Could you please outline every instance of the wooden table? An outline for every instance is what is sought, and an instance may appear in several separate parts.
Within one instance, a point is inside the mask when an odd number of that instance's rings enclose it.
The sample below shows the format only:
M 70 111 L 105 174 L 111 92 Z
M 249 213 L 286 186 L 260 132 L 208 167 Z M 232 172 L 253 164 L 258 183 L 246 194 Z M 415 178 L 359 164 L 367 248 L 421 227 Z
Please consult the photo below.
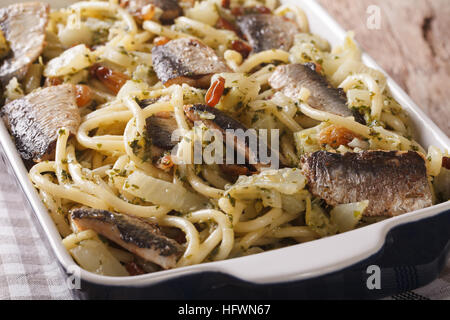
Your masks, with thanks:
M 450 133 L 450 0 L 317 0 L 346 30 L 354 30 L 356 39 L 363 49 L 377 61 L 410 96 L 449 137 Z M 378 6 L 380 14 L 380 29 L 373 28 L 375 10 L 372 5 Z

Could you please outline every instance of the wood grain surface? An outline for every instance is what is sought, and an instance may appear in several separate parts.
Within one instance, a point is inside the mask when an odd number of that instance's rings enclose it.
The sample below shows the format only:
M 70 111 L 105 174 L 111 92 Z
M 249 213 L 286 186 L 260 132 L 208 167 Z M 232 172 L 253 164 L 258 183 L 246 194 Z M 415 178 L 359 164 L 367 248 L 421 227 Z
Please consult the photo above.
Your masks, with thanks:
M 450 0 L 317 0 L 337 21 L 345 30 L 354 30 L 356 39 L 362 48 L 378 62 L 383 68 L 410 96 L 419 107 L 449 136 L 450 132 Z M 371 27 L 373 12 L 369 7 L 373 5 L 379 6 L 380 18 L 379 29 Z

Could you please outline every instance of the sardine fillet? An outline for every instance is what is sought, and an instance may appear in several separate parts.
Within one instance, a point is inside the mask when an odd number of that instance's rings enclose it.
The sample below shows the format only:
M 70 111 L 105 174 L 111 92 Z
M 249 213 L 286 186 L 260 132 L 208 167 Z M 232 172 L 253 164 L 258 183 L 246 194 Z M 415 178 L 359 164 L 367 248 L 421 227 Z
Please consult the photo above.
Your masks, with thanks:
M 87 208 L 79 208 L 71 211 L 71 218 L 80 230 L 91 229 L 146 260 L 150 261 L 157 264 L 166 269 L 175 267 L 177 260 L 183 252 L 182 247 L 174 240 L 163 235 L 157 225 L 146 221 L 142 219 L 104 210 L 91 209 Z
M 169 113 L 162 116 L 160 116 L 157 114 L 147 118 L 146 121 L 146 126 L 148 137 L 150 138 L 153 145 L 163 149 L 164 150 L 172 150 L 178 143 L 178 141 L 173 141 L 172 138 L 173 133 L 178 127 L 175 119 L 173 113 Z
M 394 216 L 427 207 L 432 205 L 432 196 L 427 177 L 425 161 L 418 153 L 411 151 L 406 152 L 396 151 L 366 151 L 358 153 L 349 152 L 342 154 L 323 151 L 318 151 L 302 157 L 302 170 L 309 182 L 308 184 L 310 192 L 315 196 L 325 200 L 328 205 L 334 206 L 341 204 L 369 200 L 369 205 L 364 214 L 368 216 Z
M 278 66 L 272 75 L 269 79 L 269 83 L 274 89 L 279 90 L 284 94 L 294 100 L 298 99 L 300 94 L 301 88 L 304 87 L 310 91 L 311 95 L 308 100 L 308 104 L 315 109 L 326 111 L 344 117 L 354 116 L 356 122 L 365 123 L 364 118 L 356 111 L 352 112 L 346 105 L 347 100 L 344 92 L 340 89 L 333 88 L 326 80 L 325 78 L 306 65 L 298 64 L 290 64 L 286 65 Z
M 74 135 L 77 131 L 81 121 L 79 111 L 76 102 L 76 90 L 74 86 L 69 84 L 54 86 L 35 91 L 22 98 L 13 101 L 4 106 L 1 111 L 2 116 L 14 139 L 18 150 L 23 159 L 37 161 L 49 159 L 55 146 L 58 135 L 58 128 L 65 127 Z
M 237 153 L 244 156 L 245 159 L 258 171 L 271 165 L 270 163 L 262 163 L 260 155 L 262 152 L 262 148 L 266 148 L 265 155 L 269 155 L 270 153 L 272 159 L 275 163 L 271 164 L 275 166 L 283 165 L 287 162 L 283 159 L 278 151 L 269 147 L 263 139 L 259 139 L 255 131 L 248 130 L 243 124 L 227 115 L 218 109 L 207 105 L 199 104 L 184 106 L 184 111 L 188 119 L 194 123 L 200 120 L 208 129 L 215 129 L 221 132 L 224 143 L 228 141 L 234 141 L 234 147 Z M 237 172 L 238 166 L 230 166 L 227 168 Z M 203 118 L 206 113 L 211 118 Z M 254 141 L 257 145 L 253 145 L 250 141 Z
M 179 5 L 177 0 L 129 0 L 128 3 L 128 9 L 132 14 L 138 13 L 141 9 L 147 5 L 152 4 L 157 7 L 161 9 L 163 12 L 160 18 L 163 22 L 169 22 L 177 17 L 182 14 L 182 9 Z
M 242 32 L 248 40 L 253 49 L 253 53 L 261 52 L 261 51 L 273 49 L 281 49 L 287 51 L 290 49 L 293 44 L 295 35 L 299 32 L 299 30 L 296 24 L 279 16 L 268 14 L 249 14 L 238 18 L 237 23 Z
M 16 4 L 0 9 L 0 27 L 10 45 L 11 50 L 10 54 L 0 67 L 0 80 L 5 86 L 13 77 L 17 77 L 19 81 L 26 75 L 29 65 L 41 55 L 45 44 L 45 31 L 48 21 L 50 7 L 46 4 L 38 2 L 32 2 L 30 3 L 24 3 Z
M 200 87 L 204 87 L 209 85 L 209 79 L 212 74 L 231 71 L 223 60 L 217 56 L 214 50 L 197 40 L 186 38 L 170 40 L 167 44 L 154 47 L 152 53 L 153 66 L 158 78 L 166 85 L 185 82 L 195 86 L 198 82 Z M 208 76 L 207 81 L 200 81 L 203 76 Z

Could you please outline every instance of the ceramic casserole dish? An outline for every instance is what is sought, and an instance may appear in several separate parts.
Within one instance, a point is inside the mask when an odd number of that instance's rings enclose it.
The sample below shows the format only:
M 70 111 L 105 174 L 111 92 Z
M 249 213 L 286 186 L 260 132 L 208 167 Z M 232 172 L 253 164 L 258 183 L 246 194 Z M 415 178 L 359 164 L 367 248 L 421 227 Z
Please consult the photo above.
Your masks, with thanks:
M 81 280 L 81 290 L 74 290 L 75 295 L 84 298 L 204 298 L 267 298 L 271 299 L 288 298 L 379 298 L 423 286 L 437 277 L 445 264 L 450 246 L 450 201 L 385 220 L 356 230 L 310 242 L 249 256 L 185 267 L 132 277 L 110 277 L 98 275 L 78 268 L 77 273 Z M 61 237 L 28 177 L 26 169 L 4 124 L 0 121 L 0 140 L 3 151 L 3 158 L 10 171 L 16 178 L 27 199 L 42 230 L 42 234 L 62 268 L 69 276 L 73 274 L 75 262 L 62 244 Z M 434 145 L 442 149 L 450 149 L 450 140 L 421 110 L 388 75 L 387 80 L 393 96 L 409 114 L 417 133 L 417 141 L 425 146 Z M 345 36 L 344 30 L 313 0 L 298 1 L 307 15 L 312 31 L 327 39 L 331 45 L 341 44 Z M 381 287 L 369 286 L 370 276 L 379 271 Z M 382 69 L 365 53 L 362 61 L 372 68 Z M 48 1 L 53 8 L 65 6 L 72 1 Z M 1 1 L 3 6 L 14 1 Z M 282 0 L 283 4 L 297 0 Z

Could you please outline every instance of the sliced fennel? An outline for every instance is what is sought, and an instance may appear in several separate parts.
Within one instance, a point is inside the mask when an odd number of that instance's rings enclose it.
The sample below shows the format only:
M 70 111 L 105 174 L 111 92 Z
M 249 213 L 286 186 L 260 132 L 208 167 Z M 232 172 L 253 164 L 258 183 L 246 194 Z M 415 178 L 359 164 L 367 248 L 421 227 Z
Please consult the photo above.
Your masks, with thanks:
M 189 191 L 182 186 L 154 178 L 138 170 L 130 174 L 126 180 L 124 186 L 124 190 L 137 197 L 145 201 L 181 212 L 182 213 L 187 213 L 204 208 L 208 205 L 208 200 L 205 198 Z
M 272 189 L 284 194 L 291 195 L 304 189 L 306 182 L 305 176 L 296 168 L 283 168 L 285 169 L 271 170 L 266 170 L 256 175 L 248 176 L 240 176 L 235 184 L 228 188 L 228 192 L 233 196 L 250 189 L 258 193 L 259 189 Z
M 103 244 L 99 239 L 90 239 L 81 241 L 76 247 L 69 250 L 71 254 L 81 267 L 87 270 L 98 274 L 110 276 L 127 276 L 129 275 L 125 268 L 120 263 L 109 251 L 105 244 Z
M 90 51 L 84 44 L 80 44 L 65 51 L 59 56 L 49 61 L 44 71 L 44 76 L 49 77 L 56 77 L 63 76 L 69 74 L 73 74 L 79 71 L 91 66 L 96 62 L 96 58 L 95 54 Z
M 367 207 L 369 203 L 368 199 L 364 201 L 338 205 L 331 210 L 329 216 L 322 207 L 316 204 L 312 204 L 311 209 L 306 211 L 306 217 L 305 215 L 306 224 L 323 237 L 352 230 L 357 226 L 361 219 L 364 211 Z
M 339 232 L 345 232 L 354 229 L 361 219 L 364 211 L 367 207 L 369 203 L 368 199 L 363 201 L 352 203 L 338 205 L 331 210 L 330 214 L 331 220 L 337 227 Z
M 271 170 L 264 171 L 259 174 L 251 176 L 240 176 L 235 184 L 231 186 L 227 186 L 227 192 L 231 197 L 243 200 L 247 200 L 262 199 L 264 207 L 268 207 L 285 208 L 292 213 L 296 209 L 292 207 L 294 202 L 300 205 L 305 196 L 293 196 L 302 192 L 306 184 L 306 179 L 298 168 L 286 168 L 285 169 Z

